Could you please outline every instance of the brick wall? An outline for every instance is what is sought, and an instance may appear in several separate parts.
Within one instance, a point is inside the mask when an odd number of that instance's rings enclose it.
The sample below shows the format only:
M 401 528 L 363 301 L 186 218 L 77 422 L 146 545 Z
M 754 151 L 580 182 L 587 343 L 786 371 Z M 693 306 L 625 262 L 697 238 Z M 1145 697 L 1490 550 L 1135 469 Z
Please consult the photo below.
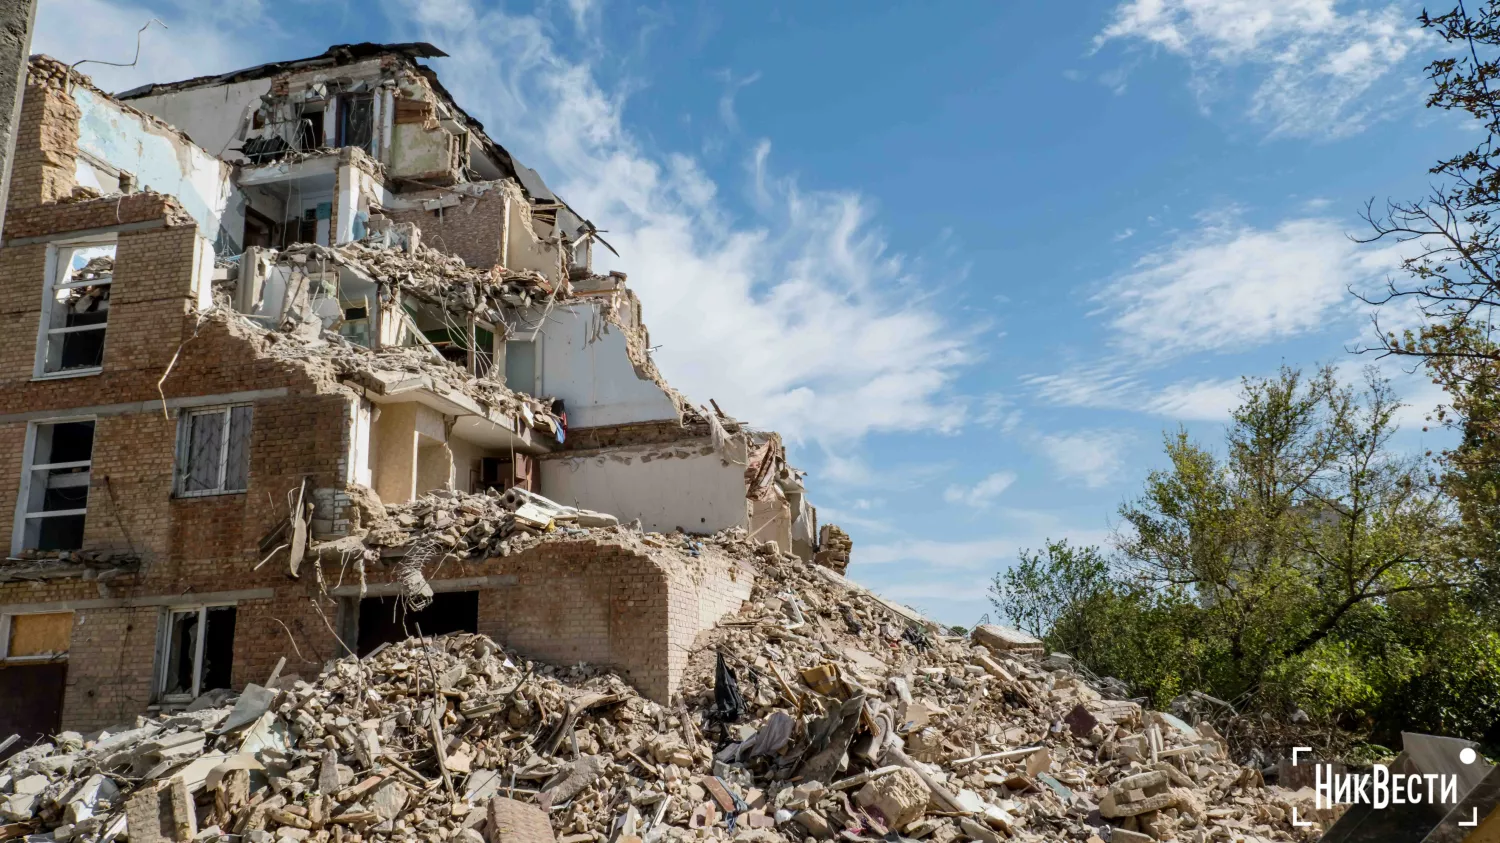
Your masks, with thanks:
M 747 567 L 731 561 L 717 563 L 695 558 L 669 567 L 670 584 L 668 592 L 671 605 L 669 627 L 668 680 L 674 693 L 686 669 L 690 652 L 699 633 L 712 627 L 722 617 L 735 613 L 750 596 L 754 583 L 754 573 Z
M 443 577 L 513 576 L 512 584 L 480 589 L 478 630 L 531 658 L 562 665 L 584 662 L 615 669 L 643 693 L 666 704 L 677 691 L 695 637 L 726 614 L 734 612 L 749 595 L 754 577 L 748 570 L 718 556 L 687 559 L 667 552 L 650 552 L 629 542 L 580 539 L 556 539 L 511 556 L 464 564 L 444 563 Z M 389 567 L 370 572 L 371 583 L 390 582 Z M 332 634 L 326 633 L 314 644 L 333 647 Z
M 180 602 L 223 591 L 269 590 L 273 596 L 238 601 L 231 684 L 263 682 L 283 654 L 287 673 L 310 675 L 339 653 L 337 601 L 317 595 L 314 572 L 289 580 L 283 554 L 258 569 L 260 539 L 286 516 L 290 494 L 307 479 L 335 509 L 342 485 L 351 411 L 348 392 L 317 372 L 269 356 L 256 336 L 219 318 L 200 321 L 193 309 L 193 270 L 207 245 L 174 198 L 152 194 L 59 203 L 71 193 L 78 110 L 53 86 L 28 87 L 0 261 L 0 548 L 8 548 L 14 524 L 27 426 L 36 416 L 96 415 L 84 550 L 134 554 L 140 569 L 103 582 L 76 577 L 0 583 L 0 610 L 55 603 L 75 609 L 62 727 L 87 731 L 127 722 L 151 702 L 155 646 L 165 598 Z M 535 657 L 563 663 L 582 660 L 617 667 L 642 690 L 663 701 L 674 692 L 694 636 L 749 595 L 749 577 L 721 559 L 686 560 L 624 542 L 555 540 L 518 555 L 477 564 L 447 563 L 443 576 L 512 575 L 516 585 L 487 590 L 480 601 L 481 629 Z M 118 232 L 109 324 L 101 374 L 61 379 L 32 380 L 49 240 L 110 227 Z M 248 492 L 182 499 L 172 497 L 178 418 L 163 411 L 162 400 L 254 392 Z M 463 220 L 493 233 L 497 250 L 500 221 Z M 328 570 L 329 586 L 355 574 Z M 389 577 L 388 566 L 370 571 L 372 583 Z M 471 240 L 458 228 L 446 245 Z M 464 212 L 449 209 L 450 223 Z
M 707 422 L 680 422 L 672 420 L 653 421 L 569 429 L 563 449 L 552 456 L 558 458 L 569 452 L 636 446 L 670 444 L 709 437 L 710 431 Z
M 76 151 L 80 110 L 61 88 L 53 85 L 35 84 L 36 80 L 29 80 L 24 94 L 11 180 L 7 215 L 13 210 L 55 201 L 70 195 L 75 185 Z
M 159 610 L 156 606 L 80 611 L 75 613 L 63 713 L 63 727 L 89 731 L 129 722 L 150 703 L 152 672 L 140 667 L 152 665 L 156 641 Z
M 262 353 L 258 338 L 219 319 L 200 322 L 193 308 L 193 271 L 207 244 L 173 197 L 145 193 L 106 199 L 57 202 L 70 193 L 78 114 L 57 88 L 36 85 L 27 90 L 4 248 L 0 248 L 0 418 L 0 454 L 0 545 L 8 550 L 14 525 L 28 419 L 14 414 L 75 415 L 97 410 L 83 550 L 135 554 L 140 569 L 102 584 L 77 578 L 0 583 L 0 608 L 113 599 L 109 607 L 75 610 L 63 717 L 67 728 L 96 729 L 131 719 L 150 703 L 160 605 L 129 605 L 137 599 L 273 588 L 275 600 L 242 601 L 237 608 L 233 684 L 264 680 L 281 654 L 289 656 L 288 672 L 310 673 L 336 652 L 309 598 L 311 583 L 288 581 L 281 559 L 257 570 L 259 540 L 287 514 L 287 493 L 309 477 L 316 488 L 340 486 L 350 413 L 347 394 L 326 379 Z M 49 380 L 32 380 L 49 242 L 13 242 L 18 239 L 66 239 L 81 231 L 117 229 L 114 280 L 101 374 Z M 163 412 L 162 400 L 257 392 L 251 431 L 249 489 L 243 493 L 181 499 L 172 497 L 178 417 Z
M 381 213 L 398 223 L 411 221 L 421 230 L 423 244 L 460 257 L 471 267 L 489 268 L 500 262 L 505 216 L 505 194 L 497 190 L 474 196 L 462 196 L 457 206 L 434 211 L 414 210 L 398 211 L 386 210 Z

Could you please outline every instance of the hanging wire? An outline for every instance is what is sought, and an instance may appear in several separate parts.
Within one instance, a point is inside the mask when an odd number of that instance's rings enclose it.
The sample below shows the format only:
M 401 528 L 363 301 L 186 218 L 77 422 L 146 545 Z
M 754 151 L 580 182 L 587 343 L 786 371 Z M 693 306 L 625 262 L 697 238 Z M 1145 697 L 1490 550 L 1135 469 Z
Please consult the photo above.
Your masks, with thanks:
M 69 72 L 67 82 L 67 91 L 71 96 L 71 87 L 74 76 L 74 71 L 79 65 L 91 63 L 117 67 L 135 67 L 140 56 L 143 34 L 153 23 L 158 24 L 164 29 L 170 28 L 158 18 L 151 18 L 137 32 L 137 39 L 135 55 L 129 63 L 118 63 L 101 60 L 89 59 L 80 60 L 69 66 Z

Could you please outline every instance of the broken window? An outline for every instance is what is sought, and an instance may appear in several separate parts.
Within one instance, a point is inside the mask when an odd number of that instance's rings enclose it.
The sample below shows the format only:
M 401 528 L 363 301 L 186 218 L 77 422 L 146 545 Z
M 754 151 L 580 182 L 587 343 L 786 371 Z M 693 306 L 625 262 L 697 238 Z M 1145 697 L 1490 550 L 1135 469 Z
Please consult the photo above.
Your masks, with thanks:
M 230 687 L 236 608 L 232 606 L 203 606 L 186 609 L 173 609 L 164 612 L 158 638 L 158 701 L 172 703 L 189 702 L 208 690 Z
M 535 341 L 509 340 L 505 344 L 505 382 L 510 389 L 534 395 L 537 391 L 537 347 Z
M 476 323 L 473 333 L 474 340 L 471 358 L 471 372 L 478 377 L 484 377 L 488 375 L 493 366 L 495 339 L 495 333 L 493 329 L 482 323 Z
M 403 338 L 402 345 L 429 345 L 448 361 L 481 377 L 491 369 L 495 334 L 491 325 L 456 316 L 439 305 L 430 303 L 413 296 L 403 298 L 403 310 L 422 337 Z
M 96 373 L 102 365 L 115 253 L 115 245 L 103 245 L 58 247 L 55 256 L 56 269 L 47 280 L 42 314 L 41 337 L 36 376 Z
M 434 595 L 431 604 L 419 611 L 407 611 L 400 597 L 372 597 L 357 601 L 357 626 L 356 647 L 360 656 L 366 655 L 381 644 L 394 643 L 419 634 L 423 636 L 436 636 L 459 632 L 478 632 L 478 591 L 441 592 Z
M 195 496 L 242 492 L 248 488 L 249 450 L 252 410 L 250 404 L 193 411 L 184 415 L 179 432 L 178 475 L 178 495 Z
M 358 147 L 373 154 L 373 142 L 374 138 L 373 121 L 374 102 L 372 93 L 345 94 L 339 98 L 338 131 L 338 147 Z
M 324 115 L 323 110 L 320 106 L 316 108 L 304 108 L 298 121 L 296 129 L 296 147 L 302 151 L 309 151 L 321 148 L 324 144 Z
M 23 523 L 12 550 L 76 550 L 82 547 L 90 477 L 91 456 L 95 424 L 93 420 L 33 424 L 32 441 L 22 479 Z

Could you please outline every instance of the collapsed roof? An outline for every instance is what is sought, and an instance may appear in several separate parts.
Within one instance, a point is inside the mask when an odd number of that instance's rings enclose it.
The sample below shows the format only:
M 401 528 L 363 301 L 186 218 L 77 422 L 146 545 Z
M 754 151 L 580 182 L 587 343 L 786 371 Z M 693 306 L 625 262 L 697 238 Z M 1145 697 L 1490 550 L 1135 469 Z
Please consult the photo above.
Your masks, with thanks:
M 201 76 L 170 83 L 149 83 L 114 95 L 116 99 L 124 101 L 194 89 L 276 77 L 285 74 L 345 66 L 380 56 L 396 56 L 407 62 L 461 118 L 465 126 L 506 173 L 516 179 L 534 203 L 560 205 L 556 211 L 558 228 L 572 239 L 598 233 L 596 227 L 548 187 L 538 172 L 522 164 L 504 147 L 488 136 L 482 124 L 459 105 L 431 68 L 417 63 L 416 59 L 449 57 L 447 53 L 427 42 L 376 43 L 362 42 L 332 46 L 320 55 L 298 59 L 266 63 L 221 74 Z

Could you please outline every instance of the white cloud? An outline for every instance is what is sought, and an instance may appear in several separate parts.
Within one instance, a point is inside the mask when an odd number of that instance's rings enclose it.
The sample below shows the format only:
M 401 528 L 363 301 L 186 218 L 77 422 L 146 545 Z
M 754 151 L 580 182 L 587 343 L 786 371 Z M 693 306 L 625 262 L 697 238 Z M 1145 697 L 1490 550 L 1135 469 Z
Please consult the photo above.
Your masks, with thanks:
M 853 453 L 830 452 L 825 454 L 819 478 L 839 485 L 854 487 L 866 487 L 874 484 L 878 478 L 876 472 L 860 455 Z
M 1074 366 L 1052 374 L 1023 376 L 1022 380 L 1034 389 L 1039 399 L 1053 406 L 1145 412 L 1176 421 L 1223 421 L 1229 419 L 1229 411 L 1239 403 L 1241 384 L 1238 378 L 1180 380 L 1157 388 L 1148 382 L 1148 367 L 1107 362 Z
M 857 544 L 852 557 L 853 565 L 882 567 L 900 564 L 905 569 L 913 566 L 940 569 L 945 577 L 954 569 L 995 569 L 1014 561 L 1021 550 L 1040 547 L 1049 539 L 1068 538 L 1071 543 L 1082 545 L 1105 545 L 1112 539 L 1109 530 L 1092 527 L 1085 528 L 1062 521 L 1056 513 L 1036 510 L 1002 508 L 995 513 L 997 519 L 1007 524 L 1007 530 L 1000 534 L 965 540 L 930 540 L 906 536 L 886 542 Z
M 967 569 L 989 567 L 1014 558 L 1018 550 L 1026 546 L 1021 540 L 1005 537 L 959 541 L 948 541 L 917 539 L 905 539 L 887 543 L 858 546 L 853 555 L 853 562 L 859 565 L 881 566 L 897 563 L 922 564 L 941 569 Z
M 879 534 L 891 534 L 896 532 L 896 527 L 889 521 L 880 518 L 861 515 L 845 510 L 832 508 L 825 506 L 818 506 L 818 524 L 837 524 L 843 529 L 851 531 L 855 528 L 866 533 Z
M 265 51 L 274 49 L 279 34 L 264 15 L 259 0 L 228 0 L 212 3 L 166 0 L 152 4 L 123 3 L 104 0 L 46 0 L 39 5 L 31 52 L 48 54 L 69 63 L 90 59 L 129 64 L 136 52 L 137 31 L 155 17 L 166 24 L 166 29 L 154 24 L 142 33 L 139 60 L 134 67 L 114 67 L 91 63 L 80 66 L 78 71 L 90 75 L 99 87 L 115 92 L 150 82 L 175 81 L 209 73 L 232 70 L 266 60 Z M 247 26 L 259 29 L 256 39 L 239 37 L 238 32 Z
M 660 366 L 670 381 L 696 402 L 712 397 L 738 416 L 759 426 L 778 429 L 793 442 L 812 440 L 846 447 L 869 432 L 958 429 L 964 417 L 962 401 L 952 392 L 956 371 L 970 360 L 971 333 L 959 332 L 920 298 L 934 287 L 918 260 L 894 252 L 874 223 L 875 211 L 860 193 L 802 189 L 795 179 L 772 171 L 767 141 L 754 148 L 760 219 L 734 219 L 719 196 L 719 187 L 690 155 L 648 151 L 623 124 L 625 89 L 604 89 L 588 59 L 566 53 L 578 44 L 554 32 L 589 28 L 606 9 L 582 0 L 552 7 L 561 21 L 479 6 L 470 0 L 384 0 L 385 13 L 417 37 L 439 44 L 453 57 L 432 62 L 458 100 L 561 194 L 603 228 L 624 257 L 611 267 L 626 270 L 643 302 Z M 149 29 L 138 68 L 87 68 L 110 90 L 227 70 L 270 59 L 321 51 L 291 44 L 255 0 L 196 5 L 185 0 L 114 4 L 98 0 L 50 0 L 42 4 L 35 46 L 70 61 L 89 56 L 127 62 L 134 49 L 134 31 L 154 16 L 172 27 Z
M 992 393 L 981 397 L 973 417 L 974 423 L 981 426 L 995 428 L 1004 434 L 1014 431 L 1021 422 L 1024 416 L 1023 411 L 1016 407 L 1013 401 L 1006 394 Z
M 1135 229 L 1128 227 L 1117 233 L 1111 238 L 1115 242 L 1119 242 L 1130 238 L 1136 233 Z
M 1242 382 L 1237 378 L 1190 381 L 1183 381 L 1169 385 L 1154 396 L 1146 405 L 1148 410 L 1158 415 L 1182 421 L 1229 421 L 1231 411 L 1241 403 L 1242 393 Z
M 737 114 L 735 110 L 735 99 L 741 89 L 754 83 L 760 79 L 761 73 L 756 71 L 744 77 L 736 78 L 731 71 L 726 70 L 719 74 L 720 79 L 724 82 L 725 88 L 719 100 L 719 115 L 726 128 L 736 133 L 740 128 Z
M 1388 253 L 1351 242 L 1340 223 L 1319 217 L 1291 218 L 1269 229 L 1243 224 L 1233 210 L 1205 219 L 1201 229 L 1143 257 L 1130 271 L 1112 281 L 1096 296 L 1121 347 L 1135 356 L 1157 358 L 1200 352 L 1232 351 L 1323 329 L 1340 309 L 1345 317 L 1355 313 L 1346 291 L 1352 286 L 1360 288 L 1390 266 Z
M 990 474 L 972 486 L 952 485 L 945 490 L 944 498 L 947 502 L 975 508 L 986 508 L 1000 495 L 1014 483 L 1017 478 L 1013 472 L 1003 471 Z
M 1030 386 L 1044 403 L 1055 406 L 1101 409 L 1121 409 L 1139 405 L 1139 395 L 1147 389 L 1140 379 L 1139 367 L 1111 361 L 1074 365 L 1052 374 L 1028 374 L 1021 377 L 1022 382 Z
M 1272 134 L 1336 138 L 1358 132 L 1374 120 L 1389 116 L 1388 100 L 1406 94 L 1404 79 L 1393 82 L 1389 75 L 1419 49 L 1426 38 L 1414 20 L 1416 10 L 1398 2 L 1376 8 L 1340 9 L 1338 0 L 1128 0 L 1116 7 L 1112 22 L 1095 39 L 1096 48 L 1114 39 L 1151 45 L 1186 58 L 1192 69 L 1191 86 L 1205 107 L 1221 97 L 1232 82 L 1224 78 L 1225 72 L 1246 68 L 1259 77 L 1247 104 L 1248 115 L 1270 127 Z
M 601 226 L 624 257 L 619 263 L 643 301 L 659 364 L 671 383 L 699 402 L 714 396 L 727 411 L 759 426 L 777 428 L 794 441 L 809 439 L 841 447 L 875 431 L 956 430 L 963 417 L 961 402 L 950 392 L 956 370 L 970 360 L 969 339 L 915 297 L 929 287 L 913 260 L 893 252 L 872 222 L 874 209 L 857 193 L 802 190 L 794 179 L 770 173 L 768 143 L 755 149 L 756 183 L 765 217 L 751 224 L 730 218 L 708 176 L 687 156 L 664 157 L 648 152 L 623 124 L 624 96 L 601 87 L 590 64 L 565 54 L 538 19 L 475 7 L 469 0 L 387 0 L 393 18 L 409 20 L 414 36 L 442 44 L 452 58 L 434 62 L 446 85 L 527 163 L 543 172 L 555 190 Z
M 1042 452 L 1048 458 L 1057 474 L 1064 479 L 1077 480 L 1089 488 L 1099 488 L 1107 485 L 1119 477 L 1123 466 L 1124 452 L 1134 439 L 1128 432 L 1102 429 L 1043 435 L 1037 440 Z

